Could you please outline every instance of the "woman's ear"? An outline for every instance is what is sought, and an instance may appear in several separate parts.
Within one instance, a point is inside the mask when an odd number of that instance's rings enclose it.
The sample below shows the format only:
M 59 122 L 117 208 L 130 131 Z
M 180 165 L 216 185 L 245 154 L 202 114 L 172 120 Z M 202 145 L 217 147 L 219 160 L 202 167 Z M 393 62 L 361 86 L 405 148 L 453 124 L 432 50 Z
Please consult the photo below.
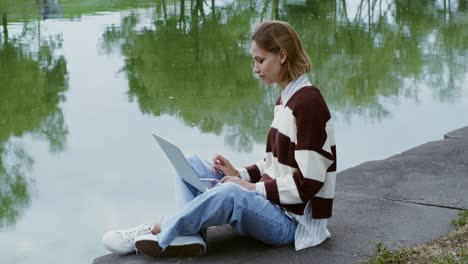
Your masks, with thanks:
M 288 55 L 286 50 L 284 49 L 280 49 L 279 53 L 280 59 L 280 64 L 284 64 L 284 63 L 287 59 Z

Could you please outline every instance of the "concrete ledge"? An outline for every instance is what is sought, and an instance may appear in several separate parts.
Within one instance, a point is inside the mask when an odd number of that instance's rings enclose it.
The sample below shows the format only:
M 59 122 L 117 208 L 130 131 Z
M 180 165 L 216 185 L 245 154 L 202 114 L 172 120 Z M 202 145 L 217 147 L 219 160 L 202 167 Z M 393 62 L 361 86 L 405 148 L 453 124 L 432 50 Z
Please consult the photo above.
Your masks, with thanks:
M 429 241 L 452 230 L 450 223 L 452 219 L 456 217 L 458 210 L 436 207 L 404 202 L 399 202 L 373 196 L 349 193 L 336 193 L 336 202 L 334 206 L 334 214 L 329 223 L 330 228 L 333 238 L 318 247 L 322 249 L 354 255 L 362 257 L 366 257 L 373 254 L 376 243 L 383 242 L 389 248 L 394 249 L 406 245 L 413 245 Z
M 134 255 L 120 256 L 111 254 L 95 259 L 93 264 L 137 264 L 185 262 L 183 263 L 267 263 L 311 263 L 311 258 L 316 263 L 355 263 L 363 261 L 366 257 L 372 255 L 376 243 L 383 242 L 390 248 L 396 248 L 403 245 L 412 245 L 431 240 L 450 231 L 450 220 L 456 217 L 457 210 L 419 205 L 410 203 L 397 202 L 371 196 L 342 193 L 337 193 L 334 215 L 330 221 L 329 228 L 333 236 L 317 247 L 295 252 L 292 246 L 276 247 L 267 246 L 251 238 L 234 236 L 229 225 L 209 229 L 208 235 L 207 254 L 203 257 L 188 259 L 154 259 L 141 255 Z
M 468 126 L 461 128 L 448 133 L 444 135 L 444 139 L 468 139 Z
M 337 191 L 379 197 L 391 200 L 411 202 L 429 205 L 462 209 L 468 208 L 468 195 L 466 195 L 468 187 L 468 140 L 441 140 L 427 143 L 386 159 L 367 162 L 339 173 L 337 177 Z
M 406 245 L 412 245 L 427 242 L 451 230 L 450 221 L 455 218 L 459 210 L 468 208 L 468 197 L 466 193 L 468 185 L 468 126 L 447 134 L 448 138 L 457 140 L 443 140 L 430 142 L 383 160 L 371 161 L 338 173 L 333 215 L 329 222 L 329 228 L 333 237 L 316 247 L 296 252 L 292 246 L 278 247 L 271 247 L 247 237 L 234 236 L 229 225 L 208 229 L 207 253 L 204 257 L 189 259 L 154 259 L 139 255 L 120 256 L 111 254 L 94 259 L 94 264 L 105 264 L 109 263 L 122 264 L 169 263 L 177 262 L 200 263 L 310 263 L 358 263 L 373 254 L 376 243 L 383 242 L 388 247 L 393 249 Z

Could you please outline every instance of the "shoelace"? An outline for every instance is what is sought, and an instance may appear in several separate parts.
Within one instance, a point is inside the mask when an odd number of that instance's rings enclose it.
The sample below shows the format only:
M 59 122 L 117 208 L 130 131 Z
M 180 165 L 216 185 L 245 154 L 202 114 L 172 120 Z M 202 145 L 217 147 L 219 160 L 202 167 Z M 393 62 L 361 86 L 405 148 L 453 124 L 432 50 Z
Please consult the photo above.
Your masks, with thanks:
M 128 243 L 133 243 L 135 238 L 140 235 L 146 234 L 151 232 L 151 226 L 150 226 L 146 224 L 142 224 L 134 228 L 128 229 L 124 231 L 120 231 L 121 236 L 122 240 L 123 240 Z

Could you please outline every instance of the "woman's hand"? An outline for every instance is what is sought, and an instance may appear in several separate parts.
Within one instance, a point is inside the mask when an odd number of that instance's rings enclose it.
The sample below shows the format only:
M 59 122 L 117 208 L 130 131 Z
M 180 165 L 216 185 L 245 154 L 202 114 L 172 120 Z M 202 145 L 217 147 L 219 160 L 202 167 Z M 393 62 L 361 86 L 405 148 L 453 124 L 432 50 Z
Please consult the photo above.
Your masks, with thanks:
M 239 178 L 240 178 L 240 174 L 239 173 L 227 159 L 222 156 L 218 154 L 213 157 L 213 171 L 215 174 L 217 170 L 218 170 L 222 171 L 224 175 L 229 176 L 235 176 Z
M 231 182 L 235 183 L 243 187 L 248 190 L 252 191 L 256 191 L 256 184 L 245 181 L 238 177 L 234 176 L 226 176 L 222 178 L 220 182 L 222 183 Z

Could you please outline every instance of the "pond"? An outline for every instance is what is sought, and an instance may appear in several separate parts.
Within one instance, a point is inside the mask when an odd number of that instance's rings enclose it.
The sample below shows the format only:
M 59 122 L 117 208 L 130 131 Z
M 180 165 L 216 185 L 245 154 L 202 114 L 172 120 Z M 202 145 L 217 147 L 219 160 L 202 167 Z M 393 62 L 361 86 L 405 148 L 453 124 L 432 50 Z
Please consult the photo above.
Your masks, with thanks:
M 216 153 L 224 154 L 237 166 L 246 166 L 263 157 L 265 139 L 272 117 L 273 105 L 280 92 L 279 87 L 264 87 L 252 72 L 253 61 L 249 53 L 251 32 L 260 21 L 274 19 L 287 20 L 299 33 L 312 60 L 314 68 L 309 78 L 321 89 L 335 120 L 339 171 L 369 160 L 382 159 L 429 141 L 442 139 L 444 133 L 468 125 L 468 0 L 412 1 L 284 0 L 192 1 L 70 0 L 16 1 L 0 0 L 1 33 L 0 38 L 0 233 L 1 263 L 82 263 L 87 263 L 106 253 L 100 242 L 101 236 L 107 229 L 150 222 L 174 211 L 174 172 L 170 164 L 151 136 L 154 131 L 179 145 L 186 154 L 209 159 Z

